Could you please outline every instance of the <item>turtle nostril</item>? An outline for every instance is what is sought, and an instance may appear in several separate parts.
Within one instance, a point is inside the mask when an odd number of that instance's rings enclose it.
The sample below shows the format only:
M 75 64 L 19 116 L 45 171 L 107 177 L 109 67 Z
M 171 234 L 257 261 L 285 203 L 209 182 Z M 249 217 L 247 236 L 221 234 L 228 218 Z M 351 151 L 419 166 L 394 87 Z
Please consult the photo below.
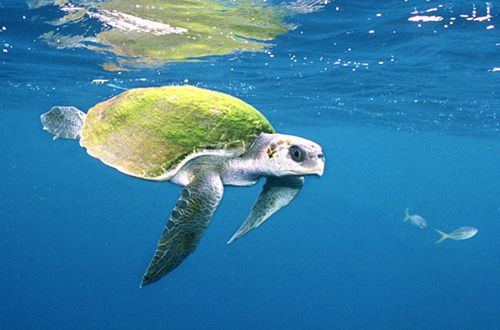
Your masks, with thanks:
M 323 154 L 318 154 L 317 157 L 321 159 L 323 159 Z

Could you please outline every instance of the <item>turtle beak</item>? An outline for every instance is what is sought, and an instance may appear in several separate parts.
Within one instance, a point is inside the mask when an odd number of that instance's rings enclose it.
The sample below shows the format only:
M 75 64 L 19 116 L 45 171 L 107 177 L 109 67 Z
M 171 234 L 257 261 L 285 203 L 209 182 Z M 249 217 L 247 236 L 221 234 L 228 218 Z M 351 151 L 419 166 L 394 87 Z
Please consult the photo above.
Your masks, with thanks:
M 317 158 L 316 163 L 317 161 L 317 165 L 314 170 L 313 173 L 319 176 L 322 176 L 324 172 L 324 169 L 325 161 L 323 153 L 319 153 L 314 156 L 315 157 Z

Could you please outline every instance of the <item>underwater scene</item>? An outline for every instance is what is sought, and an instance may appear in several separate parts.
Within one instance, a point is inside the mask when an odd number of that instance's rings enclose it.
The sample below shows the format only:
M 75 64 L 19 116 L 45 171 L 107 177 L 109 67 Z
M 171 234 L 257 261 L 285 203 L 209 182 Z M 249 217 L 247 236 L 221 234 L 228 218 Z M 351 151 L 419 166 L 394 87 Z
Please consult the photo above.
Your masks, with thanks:
M 500 126 L 500 4 L 493 1 L 393 0 L 379 1 L 297 0 L 0 0 L 0 180 L 4 186 L 0 193 L 0 329 L 500 329 Z

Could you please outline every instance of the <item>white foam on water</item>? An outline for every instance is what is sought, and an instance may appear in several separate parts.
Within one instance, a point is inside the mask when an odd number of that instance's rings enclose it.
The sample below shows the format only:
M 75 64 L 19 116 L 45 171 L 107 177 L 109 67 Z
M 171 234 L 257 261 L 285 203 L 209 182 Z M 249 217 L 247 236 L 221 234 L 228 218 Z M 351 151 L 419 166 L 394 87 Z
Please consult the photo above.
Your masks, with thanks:
M 81 7 L 78 7 L 70 3 L 68 3 L 59 8 L 61 11 L 66 12 L 72 13 L 73 12 L 77 12 L 85 8 Z
M 285 6 L 287 7 L 287 8 L 298 13 L 304 14 L 307 13 L 313 13 L 323 9 L 327 4 L 331 2 L 331 0 L 297 0 Z
M 93 79 L 91 82 L 91 84 L 103 84 L 109 81 L 108 79 Z
M 439 16 L 435 16 L 433 15 L 429 16 L 421 15 L 416 15 L 411 17 L 410 18 L 409 16 L 408 21 L 415 22 L 438 22 L 443 20 L 443 17 Z
M 149 33 L 157 36 L 171 34 L 181 34 L 189 31 L 187 29 L 179 27 L 172 27 L 171 25 L 159 22 L 153 21 L 117 11 L 111 11 L 103 10 L 99 12 L 89 12 L 87 13 L 90 17 L 99 19 L 102 22 L 117 29 L 124 31 L 134 31 L 142 33 Z
M 426 13 L 435 12 L 439 10 L 439 8 L 443 8 L 442 4 L 436 7 L 430 8 L 424 11 L 418 11 L 416 8 L 411 14 L 412 16 L 408 18 L 409 21 L 416 22 L 438 22 L 444 19 L 442 16 L 434 15 L 430 16 L 424 14 Z M 491 3 L 486 2 L 486 13 L 482 16 L 478 16 L 478 11 L 475 4 L 472 6 L 472 10 L 470 14 L 459 14 L 458 17 L 467 21 L 483 22 L 485 21 L 490 22 L 492 18 L 491 11 Z M 450 25 L 458 18 L 456 17 L 450 17 Z M 491 25 L 489 25 L 493 27 L 487 27 L 488 30 L 495 27 Z M 444 25 L 445 28 L 448 28 L 448 25 Z

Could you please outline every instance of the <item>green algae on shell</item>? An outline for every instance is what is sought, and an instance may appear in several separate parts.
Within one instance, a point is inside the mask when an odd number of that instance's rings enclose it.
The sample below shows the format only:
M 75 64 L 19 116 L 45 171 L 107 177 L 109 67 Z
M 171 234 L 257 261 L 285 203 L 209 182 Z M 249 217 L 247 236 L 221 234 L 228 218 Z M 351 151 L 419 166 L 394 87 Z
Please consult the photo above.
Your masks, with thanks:
M 175 174 L 178 167 L 197 154 L 207 154 L 237 156 L 243 153 L 260 133 L 275 133 L 274 129 L 261 113 L 248 104 L 237 98 L 226 94 L 190 86 L 167 86 L 165 87 L 132 89 L 96 105 L 89 110 L 82 129 L 80 144 L 87 149 L 89 154 L 127 174 L 142 178 L 164 180 Z
M 82 39 L 86 48 L 115 55 L 118 66 L 145 67 L 155 67 L 170 62 L 174 62 L 209 56 L 230 54 L 235 52 L 254 51 L 261 51 L 271 46 L 267 42 L 289 30 L 283 20 L 287 14 L 285 7 L 268 5 L 264 0 L 244 1 L 188 0 L 146 0 L 139 2 L 131 0 L 111 0 L 98 2 L 86 1 L 81 6 L 72 5 L 70 1 L 53 1 L 68 14 L 52 24 L 59 26 L 59 31 L 45 33 L 41 38 L 51 44 L 65 49 L 64 40 Z M 106 28 L 99 32 L 89 41 L 89 36 L 76 36 L 65 33 L 64 26 L 73 23 L 80 23 L 91 18 L 99 20 Z

